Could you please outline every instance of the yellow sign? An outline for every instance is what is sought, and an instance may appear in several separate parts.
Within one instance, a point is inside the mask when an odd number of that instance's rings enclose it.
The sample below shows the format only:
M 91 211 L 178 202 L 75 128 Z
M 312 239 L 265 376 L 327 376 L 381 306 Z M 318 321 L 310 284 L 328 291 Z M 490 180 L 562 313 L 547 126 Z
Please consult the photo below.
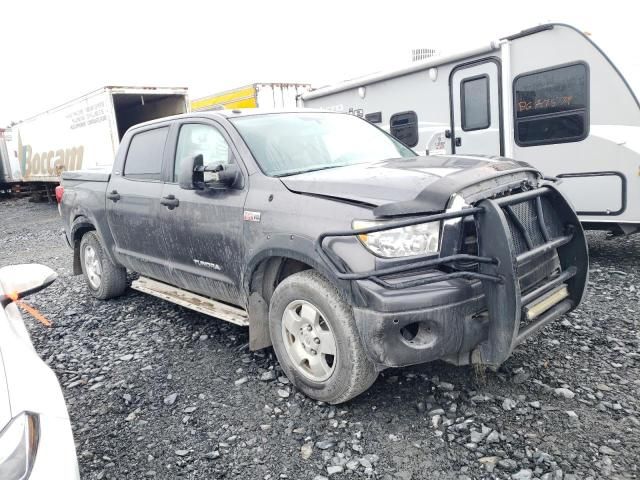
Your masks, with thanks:
M 223 92 L 191 101 L 191 110 L 195 111 L 212 110 L 219 106 L 226 109 L 241 108 L 257 108 L 257 101 L 256 97 L 257 93 L 254 85 L 249 85 L 233 90 Z

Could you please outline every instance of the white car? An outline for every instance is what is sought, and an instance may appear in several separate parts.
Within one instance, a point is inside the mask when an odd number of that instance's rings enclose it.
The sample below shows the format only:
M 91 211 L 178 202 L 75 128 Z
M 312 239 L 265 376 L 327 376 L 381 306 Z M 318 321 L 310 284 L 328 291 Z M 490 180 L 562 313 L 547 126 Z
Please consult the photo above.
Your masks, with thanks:
M 74 480 L 80 478 L 75 447 L 68 413 L 60 385 L 53 371 L 43 362 L 34 349 L 21 315 L 14 301 L 48 286 L 58 277 L 52 269 L 42 265 L 31 264 L 9 266 L 0 269 L 0 480 Z

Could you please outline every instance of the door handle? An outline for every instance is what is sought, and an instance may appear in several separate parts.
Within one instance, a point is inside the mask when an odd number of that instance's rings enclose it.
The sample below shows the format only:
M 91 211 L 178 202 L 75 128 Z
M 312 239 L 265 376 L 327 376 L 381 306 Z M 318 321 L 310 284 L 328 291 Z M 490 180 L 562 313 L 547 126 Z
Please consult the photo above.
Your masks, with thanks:
M 113 201 L 114 203 L 118 201 L 121 197 L 119 193 L 115 190 L 112 191 L 108 193 L 107 192 L 106 198 Z
M 162 205 L 167 206 L 168 209 L 171 210 L 179 206 L 179 200 L 172 194 L 161 198 L 160 202 Z
M 445 138 L 449 139 L 450 137 L 451 139 L 451 131 L 450 129 L 446 129 L 444 132 Z
M 458 148 L 462 144 L 461 137 L 456 137 L 455 140 L 455 144 Z

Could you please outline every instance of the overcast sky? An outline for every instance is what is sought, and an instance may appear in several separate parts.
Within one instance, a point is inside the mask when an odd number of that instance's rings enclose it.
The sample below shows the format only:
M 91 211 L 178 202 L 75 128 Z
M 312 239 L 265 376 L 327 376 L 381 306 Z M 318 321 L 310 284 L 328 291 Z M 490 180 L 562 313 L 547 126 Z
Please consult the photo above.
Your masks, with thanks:
M 192 99 L 248 83 L 274 81 L 301 81 L 320 86 L 409 62 L 411 48 L 434 48 L 445 54 L 476 46 L 535 25 L 551 21 L 568 23 L 592 34 L 591 38 L 610 56 L 630 82 L 636 92 L 640 92 L 640 59 L 635 38 L 637 19 L 631 2 L 612 0 L 604 2 L 530 0 L 526 2 L 476 1 L 435 2 L 404 0 L 325 0 L 317 2 L 264 0 L 147 2 L 139 0 L 94 2 L 6 0 L 0 9 L 0 44 L 2 48 L 2 67 L 0 71 L 0 126 L 23 119 L 105 85 L 188 86 Z

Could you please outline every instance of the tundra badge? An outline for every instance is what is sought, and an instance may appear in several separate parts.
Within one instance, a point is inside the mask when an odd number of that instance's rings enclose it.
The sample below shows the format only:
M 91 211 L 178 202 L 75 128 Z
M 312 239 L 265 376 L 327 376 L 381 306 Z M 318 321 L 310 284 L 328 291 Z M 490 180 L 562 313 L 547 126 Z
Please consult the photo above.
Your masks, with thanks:
M 193 259 L 193 262 L 197 265 L 203 267 L 209 268 L 217 271 L 221 271 L 223 269 L 222 268 L 219 264 L 210 262 L 203 261 L 198 259 Z

